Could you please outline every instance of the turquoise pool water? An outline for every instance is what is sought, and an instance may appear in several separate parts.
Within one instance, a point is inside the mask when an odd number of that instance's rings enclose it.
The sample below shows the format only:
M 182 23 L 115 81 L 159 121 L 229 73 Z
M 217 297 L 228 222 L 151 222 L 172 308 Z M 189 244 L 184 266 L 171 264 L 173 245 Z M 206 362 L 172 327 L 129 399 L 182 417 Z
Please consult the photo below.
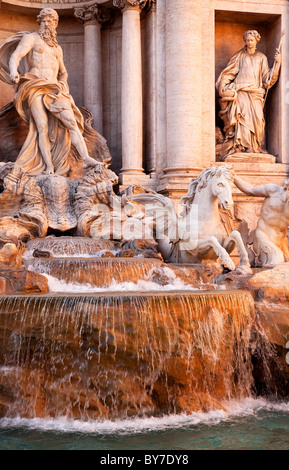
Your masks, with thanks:
M 25 420 L 15 419 L 0 419 L 0 450 L 132 450 L 173 450 L 177 451 L 210 449 L 215 450 L 247 450 L 289 450 L 289 403 L 273 403 L 263 400 L 247 400 L 243 402 L 230 404 L 227 412 L 214 411 L 207 413 L 197 413 L 187 416 L 170 416 L 159 418 L 147 418 L 112 422 L 106 421 L 94 421 L 86 422 L 46 419 Z

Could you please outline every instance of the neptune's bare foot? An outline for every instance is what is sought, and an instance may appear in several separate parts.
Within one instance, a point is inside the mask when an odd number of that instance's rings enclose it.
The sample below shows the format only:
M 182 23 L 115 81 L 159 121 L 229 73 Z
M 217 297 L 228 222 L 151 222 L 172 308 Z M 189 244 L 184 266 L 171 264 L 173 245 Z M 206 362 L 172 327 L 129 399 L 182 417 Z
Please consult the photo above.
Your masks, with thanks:
M 42 173 L 45 175 L 53 175 L 54 173 L 54 168 L 49 166 L 47 166 L 45 171 Z
M 83 168 L 85 169 L 93 167 L 100 173 L 102 169 L 102 164 L 94 159 L 88 156 L 87 156 L 83 162 Z

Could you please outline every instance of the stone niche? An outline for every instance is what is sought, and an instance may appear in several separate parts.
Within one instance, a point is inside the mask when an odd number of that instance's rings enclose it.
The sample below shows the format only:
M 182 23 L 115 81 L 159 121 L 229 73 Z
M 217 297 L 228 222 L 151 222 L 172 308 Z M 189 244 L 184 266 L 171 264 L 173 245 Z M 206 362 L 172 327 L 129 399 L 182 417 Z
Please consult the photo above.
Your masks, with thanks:
M 222 70 L 226 67 L 231 57 L 238 51 L 244 47 L 244 42 L 242 38 L 245 31 L 251 29 L 255 29 L 260 33 L 262 38 L 257 47 L 259 51 L 263 53 L 267 56 L 270 69 L 273 65 L 275 52 L 279 44 L 281 33 L 281 15 L 243 12 L 224 11 L 216 10 L 215 15 L 215 78 L 217 79 Z M 282 163 L 286 156 L 282 156 L 281 141 L 282 114 L 281 109 L 281 74 L 278 81 L 270 90 L 267 99 L 265 110 L 266 128 L 266 147 L 268 152 L 276 157 L 276 162 Z M 218 95 L 216 91 L 216 126 L 223 128 L 223 123 L 218 114 L 219 110 Z

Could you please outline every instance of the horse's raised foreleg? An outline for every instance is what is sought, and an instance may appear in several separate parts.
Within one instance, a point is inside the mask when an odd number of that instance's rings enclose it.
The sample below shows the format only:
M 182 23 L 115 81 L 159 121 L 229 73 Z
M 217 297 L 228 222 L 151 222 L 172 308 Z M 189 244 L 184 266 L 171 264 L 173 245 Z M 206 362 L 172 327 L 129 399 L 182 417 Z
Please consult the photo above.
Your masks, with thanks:
M 223 244 L 223 247 L 230 253 L 231 253 L 236 245 L 238 252 L 240 261 L 240 265 L 237 269 L 243 273 L 248 274 L 252 272 L 250 267 L 250 263 L 248 254 L 241 236 L 240 232 L 236 230 L 235 230 L 228 236 L 230 237 L 226 238 Z
M 198 244 L 196 250 L 199 254 L 204 254 L 210 250 L 208 249 L 213 249 L 218 258 L 220 259 L 223 264 L 227 266 L 230 270 L 234 270 L 235 269 L 235 265 L 234 263 L 227 252 L 220 244 L 215 236 L 212 236 L 202 240 L 198 240 Z

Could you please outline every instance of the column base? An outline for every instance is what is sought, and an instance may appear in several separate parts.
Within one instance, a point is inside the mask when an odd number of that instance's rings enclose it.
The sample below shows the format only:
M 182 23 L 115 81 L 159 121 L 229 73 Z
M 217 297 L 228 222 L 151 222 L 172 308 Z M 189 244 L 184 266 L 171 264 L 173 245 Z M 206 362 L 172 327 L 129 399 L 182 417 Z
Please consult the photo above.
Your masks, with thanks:
M 156 184 L 155 177 L 152 176 L 154 175 L 148 175 L 144 173 L 129 174 L 127 173 L 121 173 L 119 176 L 119 183 L 121 187 L 120 189 L 124 189 L 124 187 L 129 187 L 127 186 L 135 185 L 144 187 L 144 189 L 154 189 Z
M 163 175 L 160 179 L 157 189 L 157 191 L 161 193 L 166 196 L 170 197 L 175 200 L 179 200 L 184 194 L 186 194 L 190 183 L 192 179 L 198 176 L 204 168 L 202 167 L 185 167 L 181 168 L 166 168 Z
M 131 168 L 127 169 L 123 168 L 120 171 L 120 176 L 123 175 L 142 175 L 144 174 L 144 170 L 141 168 Z
M 196 174 L 198 175 L 203 169 L 203 167 L 199 166 L 195 166 L 193 167 L 169 167 L 164 169 L 164 177 L 166 177 L 166 175 L 173 176 L 185 176 L 192 175 L 193 178 Z

